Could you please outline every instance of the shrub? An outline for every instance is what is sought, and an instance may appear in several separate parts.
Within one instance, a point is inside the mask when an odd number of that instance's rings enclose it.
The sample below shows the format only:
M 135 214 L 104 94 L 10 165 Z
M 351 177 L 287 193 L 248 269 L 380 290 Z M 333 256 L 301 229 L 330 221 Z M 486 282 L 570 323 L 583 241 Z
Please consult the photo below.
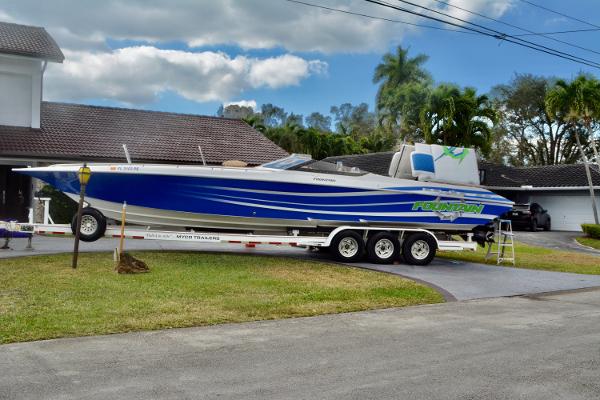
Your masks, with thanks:
M 63 193 L 55 189 L 51 185 L 46 185 L 37 193 L 42 197 L 51 197 L 50 206 L 50 215 L 55 223 L 70 223 L 77 210 L 77 203 Z
M 600 225 L 596 224 L 581 224 L 583 232 L 587 234 L 589 236 L 596 239 L 600 239 Z

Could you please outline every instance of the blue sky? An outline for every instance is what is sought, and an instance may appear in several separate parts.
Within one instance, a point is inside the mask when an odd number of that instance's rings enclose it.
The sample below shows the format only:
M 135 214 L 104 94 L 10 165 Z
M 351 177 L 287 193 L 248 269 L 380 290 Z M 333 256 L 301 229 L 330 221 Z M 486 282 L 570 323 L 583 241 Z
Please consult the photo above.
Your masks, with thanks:
M 75 1 L 68 11 L 49 7 L 34 15 L 31 11 L 36 0 L 24 0 L 10 6 L 0 5 L 0 19 L 45 26 L 65 51 L 67 62 L 52 67 L 46 79 L 49 99 L 212 115 L 222 103 L 242 100 L 276 104 L 290 111 L 306 115 L 313 111 L 328 113 L 330 106 L 348 102 L 373 104 L 377 88 L 372 82 L 372 75 L 383 54 L 401 45 L 410 48 L 412 54 L 423 53 L 431 57 L 425 66 L 437 82 L 453 82 L 463 86 L 472 86 L 485 93 L 496 84 L 508 82 L 517 72 L 571 78 L 582 71 L 598 75 L 597 69 L 540 53 L 491 38 L 422 28 L 408 30 L 400 24 L 368 20 L 361 17 L 333 13 L 279 0 L 236 0 L 184 2 L 154 1 L 152 7 L 140 0 L 128 2 L 113 0 L 95 11 L 95 2 Z M 559 31 L 591 27 L 531 6 L 520 0 L 453 0 L 455 4 L 537 32 Z M 565 34 L 553 37 L 595 50 L 598 54 L 573 48 L 538 37 L 527 39 L 586 58 L 600 61 L 600 31 Z M 576 0 L 569 2 L 553 0 L 531 0 L 600 26 L 600 10 L 597 0 Z M 424 24 L 437 24 L 356 0 L 313 0 L 314 3 Z M 510 33 L 519 31 L 470 15 L 470 21 Z M 289 69 L 289 74 L 275 77 L 272 69 L 255 65 L 271 60 L 278 60 L 277 71 Z M 420 4 L 442 6 L 433 0 L 412 0 Z M 130 7 L 131 15 L 124 15 L 123 7 Z M 139 46 L 147 46 L 143 52 L 134 49 Z M 223 77 L 231 73 L 229 81 Z
M 409 46 L 412 54 L 423 53 L 430 56 L 426 66 L 437 82 L 453 82 L 463 86 L 473 86 L 482 92 L 487 92 L 495 85 L 508 82 L 516 73 L 529 73 L 570 79 L 582 71 L 598 75 L 598 70 L 587 66 L 540 53 L 508 43 L 485 37 L 423 28 L 408 35 L 400 41 L 390 44 L 387 51 L 393 51 L 397 45 Z M 254 99 L 259 103 L 272 103 L 282 106 L 287 110 L 306 115 L 313 111 L 328 113 L 330 106 L 348 102 L 356 104 L 366 101 L 372 108 L 377 88 L 372 82 L 373 71 L 381 59 L 383 51 L 364 54 L 346 54 L 322 55 L 311 53 L 295 53 L 304 56 L 317 56 L 329 64 L 328 75 L 310 77 L 297 86 L 273 90 L 249 90 L 233 100 Z M 522 3 L 518 3 L 500 20 L 538 32 L 548 32 L 592 28 L 583 24 Z M 594 0 L 574 1 L 568 9 L 564 1 L 543 1 L 547 7 L 600 25 L 600 8 Z M 220 102 L 198 103 L 183 100 L 172 94 L 167 94 L 158 103 L 147 106 L 152 109 L 211 114 L 218 108 Z M 600 52 L 600 31 L 554 35 L 558 39 Z M 600 60 L 600 55 L 588 52 L 546 39 L 527 37 L 525 39 L 593 60 Z M 245 52 L 235 46 L 216 47 L 230 54 L 270 55 L 281 54 L 286 50 L 253 51 Z M 514 33 L 519 31 L 478 17 L 474 22 L 505 32 Z M 356 16 L 347 16 L 349 23 L 359 23 L 363 18 Z M 199 48 L 192 51 L 201 51 L 205 48 Z M 178 44 L 169 44 L 174 48 Z

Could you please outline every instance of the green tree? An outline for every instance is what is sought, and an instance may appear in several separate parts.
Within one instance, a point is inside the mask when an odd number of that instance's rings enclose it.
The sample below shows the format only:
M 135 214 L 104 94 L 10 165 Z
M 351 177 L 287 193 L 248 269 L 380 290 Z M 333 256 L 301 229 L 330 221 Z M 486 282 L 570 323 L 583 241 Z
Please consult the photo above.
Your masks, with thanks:
M 284 109 L 280 107 L 274 105 L 270 103 L 261 105 L 261 113 L 264 125 L 272 127 L 276 126 L 280 126 L 284 125 L 286 121 L 288 116 Z
M 591 140 L 591 146 L 596 156 L 597 154 L 593 141 L 593 121 L 600 119 L 600 82 L 594 78 L 589 78 L 584 75 L 580 75 L 576 79 L 569 83 L 563 80 L 559 80 L 547 95 L 546 100 L 546 109 L 553 119 L 566 121 L 574 134 L 579 151 L 584 164 L 589 185 L 590 194 L 595 221 L 596 225 L 600 223 L 595 198 L 593 183 L 587 156 L 581 141 L 580 134 L 580 126 L 585 126 L 587 130 L 588 135 Z
M 550 165 L 576 162 L 579 157 L 573 131 L 567 122 L 562 119 L 553 118 L 547 111 L 546 104 L 546 96 L 555 83 L 557 79 L 526 74 L 515 76 L 508 84 L 498 85 L 493 88 L 491 93 L 495 107 L 500 117 L 494 143 L 494 153 L 501 153 L 503 158 L 510 164 L 518 166 L 529 165 Z
M 421 127 L 427 143 L 441 144 L 445 145 L 478 148 L 483 155 L 487 155 L 491 149 L 492 129 L 497 120 L 497 115 L 486 95 L 477 95 L 476 90 L 472 88 L 461 89 L 454 85 L 443 84 L 435 88 L 432 92 L 428 102 L 421 115 Z
M 428 59 L 427 55 L 421 54 L 411 58 L 408 54 L 408 50 L 398 46 L 395 54 L 389 53 L 384 55 L 381 63 L 376 67 L 372 81 L 379 84 L 376 100 L 376 104 L 379 123 L 390 132 L 397 132 L 403 137 L 409 135 L 414 137 L 419 134 L 419 118 L 428 96 L 432 82 L 430 75 L 422 66 Z
M 304 120 L 303 116 L 300 114 L 296 114 L 292 112 L 287 117 L 285 121 L 285 124 L 291 124 L 296 125 L 302 127 L 304 126 L 303 122 Z
M 260 114 L 253 114 L 243 118 L 242 119 L 242 120 L 255 129 L 263 133 L 265 133 L 266 129 L 267 129 L 263 122 L 262 115 Z
M 239 119 L 243 119 L 254 114 L 253 108 L 248 106 L 242 106 L 235 104 L 231 104 L 224 107 L 222 105 L 217 112 L 217 116 L 221 117 Z
M 336 129 L 338 133 L 350 135 L 356 139 L 362 136 L 367 136 L 375 131 L 376 123 L 375 114 L 369 111 L 368 104 L 364 103 L 355 106 L 350 103 L 345 103 L 338 106 L 332 106 L 330 110 L 331 114 L 333 114 L 336 122 Z
M 326 116 L 318 112 L 312 112 L 309 116 L 305 117 L 305 125 L 309 128 L 314 128 L 326 132 L 331 131 L 331 127 L 332 119 L 330 116 Z

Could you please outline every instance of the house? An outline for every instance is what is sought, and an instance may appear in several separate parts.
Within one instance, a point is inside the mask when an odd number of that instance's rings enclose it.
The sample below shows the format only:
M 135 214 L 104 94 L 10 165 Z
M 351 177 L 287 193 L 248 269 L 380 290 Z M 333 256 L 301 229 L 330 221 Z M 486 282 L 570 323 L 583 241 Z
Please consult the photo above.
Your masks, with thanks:
M 512 167 L 483 162 L 479 164 L 482 186 L 497 193 L 518 203 L 538 203 L 547 210 L 551 217 L 553 230 L 568 231 L 581 231 L 581 224 L 593 222 L 593 214 L 584 164 L 539 166 L 533 167 Z M 369 172 L 383 175 L 387 175 L 394 152 L 381 152 L 368 154 L 330 157 L 324 160 L 334 163 L 341 162 L 346 166 L 356 167 Z M 600 211 L 600 173 L 597 165 L 590 167 L 596 196 L 596 202 Z
M 41 184 L 10 170 L 15 167 L 43 165 L 59 162 L 125 162 L 124 143 L 134 162 L 190 164 L 202 163 L 199 145 L 207 164 L 220 164 L 227 160 L 240 160 L 252 165 L 257 165 L 286 156 L 286 152 L 241 120 L 206 116 L 51 102 L 43 101 L 43 77 L 48 62 L 63 63 L 64 56 L 57 44 L 44 28 L 0 22 L 0 219 L 26 220 L 29 207 L 36 204 L 31 197 Z

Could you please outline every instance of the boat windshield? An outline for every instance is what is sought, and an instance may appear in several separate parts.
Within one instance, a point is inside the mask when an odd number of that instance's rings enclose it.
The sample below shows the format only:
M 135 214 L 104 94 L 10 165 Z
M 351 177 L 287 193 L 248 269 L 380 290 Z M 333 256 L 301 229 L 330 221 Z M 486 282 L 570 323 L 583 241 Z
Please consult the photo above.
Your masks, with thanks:
M 355 167 L 350 167 L 344 166 L 340 163 L 334 164 L 329 162 L 323 161 L 318 161 L 312 160 L 309 162 L 298 166 L 292 169 L 298 171 L 320 173 L 336 174 L 343 175 L 364 175 L 368 173 Z
M 287 170 L 312 161 L 312 156 L 305 154 L 292 154 L 290 156 L 261 165 L 261 167 L 276 169 Z
M 310 155 L 302 154 L 293 154 L 288 157 L 261 165 L 261 167 L 284 170 L 292 170 L 304 172 L 322 173 L 346 175 L 363 175 L 368 173 L 355 167 L 351 167 L 343 166 L 342 163 L 338 163 L 334 164 L 329 162 L 313 160 Z

